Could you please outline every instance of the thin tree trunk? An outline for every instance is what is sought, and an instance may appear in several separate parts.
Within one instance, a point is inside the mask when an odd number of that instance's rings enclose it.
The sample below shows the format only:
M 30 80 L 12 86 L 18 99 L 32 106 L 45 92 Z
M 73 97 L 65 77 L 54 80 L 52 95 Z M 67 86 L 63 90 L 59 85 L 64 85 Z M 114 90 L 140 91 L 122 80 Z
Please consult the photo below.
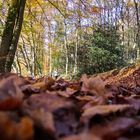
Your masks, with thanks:
M 37 62 L 36 55 L 36 45 L 34 37 L 34 34 L 32 28 L 33 30 L 33 25 L 32 21 L 30 22 L 31 30 L 32 44 L 33 44 L 32 51 L 32 56 L 33 60 L 32 64 L 33 68 L 33 75 L 31 76 L 36 76 L 36 68 L 37 70 L 36 66 L 36 62 L 37 64 L 36 60 Z
M 138 1 L 137 3 L 136 0 L 134 0 L 135 7 L 136 13 L 137 27 L 137 31 L 136 38 L 137 46 L 140 53 L 140 17 L 139 19 L 140 13 L 140 9 L 138 5 Z M 139 56 L 140 54 L 138 54 L 138 58 Z
M 25 46 L 25 42 L 23 36 L 21 36 L 23 46 L 22 44 L 21 48 L 21 52 L 23 55 L 24 60 L 27 66 L 27 71 L 29 72 L 30 70 L 30 74 L 32 69 L 31 67 L 33 66 L 31 66 L 29 57 L 27 53 L 26 47 Z
M 75 47 L 74 62 L 74 67 L 73 72 L 75 75 L 78 70 L 78 49 L 80 46 L 79 42 L 81 39 L 81 35 L 82 37 L 81 32 L 81 1 L 79 0 L 78 3 L 78 7 L 77 11 L 78 9 L 77 17 L 78 19 L 75 28 L 76 26 L 76 42 Z
M 52 46 L 51 45 L 53 41 L 52 42 L 51 29 L 51 25 L 49 21 L 48 26 L 48 32 L 49 30 L 48 34 L 48 38 L 50 42 L 50 44 L 48 44 L 48 51 L 49 55 L 48 53 L 49 57 L 48 61 L 49 63 L 49 74 L 52 75 Z
M 20 51 L 22 54 L 23 58 L 25 62 L 27 71 L 29 71 L 29 65 L 27 59 L 25 55 L 25 51 L 24 53 L 22 46 L 19 46 L 20 50 Z
M 67 32 L 66 34 L 67 30 L 67 29 L 66 25 L 67 27 L 66 22 L 64 18 L 64 29 L 65 35 L 64 36 L 64 40 L 65 54 L 66 59 L 65 68 L 65 73 L 67 76 L 68 72 L 68 65 L 69 61 L 68 58 L 68 54 L 67 41 Z
M 74 68 L 73 73 L 75 74 L 77 70 L 77 59 L 78 55 L 77 57 L 78 50 L 78 46 L 79 42 L 78 44 L 79 40 L 78 33 L 78 28 L 76 31 L 76 40 L 75 49 L 74 62 Z
M 20 64 L 20 61 L 17 53 L 16 58 L 18 59 L 16 59 L 18 67 L 19 72 L 17 73 L 21 75 L 22 73 L 20 72 L 22 72 Z
M 53 75 L 52 74 L 52 50 L 50 45 L 49 47 L 49 74 Z
M 120 13 L 121 19 L 121 26 L 122 36 L 121 41 L 122 39 L 122 43 L 123 47 L 125 44 L 125 36 L 124 32 L 125 34 L 124 27 L 125 24 L 124 19 L 124 0 L 121 1 L 122 5 L 120 11 L 121 9 Z M 124 53 L 123 56 L 124 60 L 127 60 L 128 56 L 127 53 Z M 125 48 L 122 49 L 124 49 L 123 52 L 125 52 Z M 127 51 L 127 48 L 126 49 Z
M 129 7 L 126 7 L 127 15 L 127 20 L 126 18 L 127 23 L 127 27 L 129 30 L 130 26 L 130 19 L 129 21 L 130 17 L 130 14 Z M 128 30 L 127 35 L 127 47 L 130 48 L 130 32 Z M 131 56 L 129 52 L 129 49 L 128 51 L 128 60 L 131 60 Z

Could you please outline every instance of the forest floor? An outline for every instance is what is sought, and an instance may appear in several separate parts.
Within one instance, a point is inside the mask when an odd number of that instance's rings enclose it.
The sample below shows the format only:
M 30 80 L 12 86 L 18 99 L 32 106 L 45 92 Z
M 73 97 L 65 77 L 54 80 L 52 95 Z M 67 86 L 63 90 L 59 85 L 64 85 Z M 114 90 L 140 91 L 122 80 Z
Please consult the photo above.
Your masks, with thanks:
M 19 76 L 11 73 L 1 74 L 0 77 L 0 139 L 3 140 L 140 140 L 140 65 L 136 65 L 130 67 L 124 68 L 120 70 L 116 70 L 91 76 L 83 75 L 79 81 L 68 81 L 60 78 L 56 80 L 50 77 L 45 76 L 41 78 L 35 79 L 28 77 Z

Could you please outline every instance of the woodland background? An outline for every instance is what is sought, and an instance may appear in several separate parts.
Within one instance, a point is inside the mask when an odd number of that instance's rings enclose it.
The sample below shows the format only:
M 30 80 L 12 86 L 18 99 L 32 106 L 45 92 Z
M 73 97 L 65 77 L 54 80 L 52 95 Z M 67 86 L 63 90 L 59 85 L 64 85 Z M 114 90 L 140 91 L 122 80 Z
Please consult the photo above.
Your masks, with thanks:
M 76 78 L 84 73 L 91 74 L 98 73 L 114 69 L 119 68 L 139 62 L 140 54 L 140 4 L 139 0 L 23 0 L 0 0 L 0 66 L 1 72 L 7 72 L 12 71 L 24 75 L 37 76 L 48 75 L 52 75 L 57 72 L 61 77 L 70 78 Z

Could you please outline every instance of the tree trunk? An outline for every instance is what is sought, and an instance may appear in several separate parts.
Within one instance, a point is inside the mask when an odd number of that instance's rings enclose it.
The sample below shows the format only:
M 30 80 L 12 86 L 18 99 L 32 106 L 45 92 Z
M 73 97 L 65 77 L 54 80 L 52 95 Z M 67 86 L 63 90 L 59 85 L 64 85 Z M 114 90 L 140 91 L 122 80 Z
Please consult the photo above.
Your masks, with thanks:
M 24 16 L 24 12 L 26 0 L 20 0 L 19 5 L 19 6 L 16 17 L 16 22 L 14 30 L 13 35 L 12 41 L 9 47 L 10 47 L 6 61 L 6 65 L 5 70 L 6 72 L 10 72 L 11 70 L 15 55 L 17 48 L 19 38 L 22 27 L 23 18 Z
M 68 65 L 69 61 L 68 57 L 68 53 L 67 40 L 67 27 L 65 19 L 64 20 L 64 29 L 65 35 L 64 36 L 64 40 L 65 54 L 66 61 L 65 64 L 65 73 L 67 76 L 68 72 Z
M 140 20 L 139 15 L 140 17 L 139 13 L 140 15 L 139 5 L 138 7 L 138 2 L 135 1 L 137 0 L 134 0 L 135 7 L 136 13 L 137 27 L 136 41 L 137 42 L 138 50 L 140 50 Z
M 78 28 L 76 31 L 76 41 L 75 48 L 74 61 L 74 68 L 73 73 L 75 74 L 77 71 L 77 60 L 78 54 L 77 56 L 78 51 L 79 39 L 78 34 L 79 36 L 78 32 Z
M 79 42 L 81 39 L 81 35 L 82 37 L 81 32 L 81 17 L 82 19 L 81 14 L 81 1 L 79 0 L 78 3 L 77 11 L 78 9 L 77 14 L 77 22 L 75 28 L 76 26 L 76 34 L 75 38 L 76 38 L 75 48 L 74 61 L 74 65 L 73 74 L 76 74 L 78 70 L 78 50 L 80 46 L 80 42 Z
M 11 6 L 9 7 L 8 14 L 6 22 L 4 31 L 3 32 L 2 39 L 0 47 L 0 73 L 3 72 L 5 72 L 6 56 L 7 57 L 12 41 L 13 37 L 13 33 L 14 29 L 17 16 L 18 9 L 19 5 L 19 0 L 14 0 L 11 2 Z

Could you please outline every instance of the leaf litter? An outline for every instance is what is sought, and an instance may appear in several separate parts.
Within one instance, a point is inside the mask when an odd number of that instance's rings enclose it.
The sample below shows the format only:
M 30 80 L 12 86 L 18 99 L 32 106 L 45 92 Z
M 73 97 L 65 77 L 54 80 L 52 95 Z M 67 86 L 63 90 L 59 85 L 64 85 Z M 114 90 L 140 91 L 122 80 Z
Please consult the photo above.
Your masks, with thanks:
M 79 81 L 67 81 L 63 79 L 55 79 L 46 76 L 36 79 L 20 76 L 10 73 L 0 74 L 0 136 L 2 140 L 140 140 L 140 71 L 140 67 L 134 66 L 118 71 L 113 71 L 91 76 L 83 75 Z

